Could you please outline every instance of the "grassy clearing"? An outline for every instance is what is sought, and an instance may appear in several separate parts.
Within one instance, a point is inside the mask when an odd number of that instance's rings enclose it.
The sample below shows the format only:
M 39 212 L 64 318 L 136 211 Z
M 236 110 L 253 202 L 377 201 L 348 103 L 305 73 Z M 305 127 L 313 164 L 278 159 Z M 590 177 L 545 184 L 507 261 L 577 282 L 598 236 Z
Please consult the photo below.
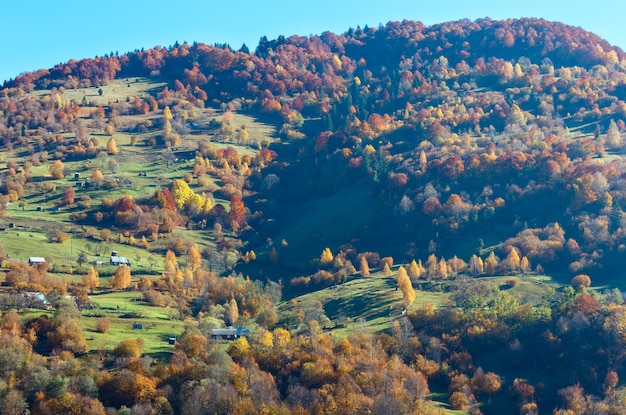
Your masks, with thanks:
M 184 329 L 184 323 L 176 318 L 177 312 L 168 308 L 153 307 L 143 302 L 140 293 L 129 291 L 121 291 L 90 296 L 92 302 L 96 307 L 94 311 L 85 311 L 80 321 L 84 334 L 87 339 L 90 350 L 111 350 L 121 341 L 128 338 L 140 338 L 144 340 L 144 352 L 150 354 L 155 354 L 173 351 L 173 346 L 168 344 L 168 338 L 173 337 L 178 337 Z M 110 329 L 105 333 L 96 332 L 96 321 L 100 318 L 107 318 L 111 323 Z M 134 329 L 132 324 L 142 324 L 142 329 Z
M 52 265 L 74 269 L 78 266 L 77 257 L 82 253 L 86 253 L 87 264 L 95 263 L 96 260 L 104 261 L 103 265 L 96 265 L 97 270 L 107 270 L 112 272 L 115 267 L 108 265 L 110 252 L 116 250 L 120 255 L 129 258 L 133 264 L 133 272 L 150 271 L 157 272 L 163 270 L 163 260 L 160 254 L 147 251 L 142 248 L 111 241 L 105 242 L 95 239 L 84 238 L 78 235 L 71 235 L 68 243 L 54 243 L 48 242 L 45 232 L 28 228 L 14 228 L 2 232 L 2 243 L 6 252 L 15 260 L 27 260 L 31 256 L 42 256 Z
M 319 290 L 297 297 L 291 301 L 282 303 L 279 307 L 280 311 L 291 312 L 298 308 L 307 309 L 322 304 L 325 313 L 332 323 L 332 333 L 339 337 L 346 337 L 357 331 L 365 331 L 373 333 L 384 331 L 389 329 L 394 320 L 402 317 L 401 313 L 404 307 L 401 292 L 396 290 L 396 285 L 394 277 L 385 277 L 380 273 L 375 273 L 366 278 L 357 278 L 340 285 Z M 416 290 L 416 299 L 409 309 L 414 309 L 428 303 L 432 304 L 436 307 L 443 305 L 449 294 Z
M 153 356 L 162 356 L 173 351 L 175 346 L 169 344 L 168 339 L 172 337 L 179 337 L 184 330 L 184 322 L 176 319 L 177 312 L 169 308 L 152 307 L 141 300 L 141 294 L 137 292 L 126 291 L 96 294 L 90 297 L 95 310 L 83 310 L 82 317 L 76 320 L 81 326 L 90 351 L 95 352 L 103 350 L 109 352 L 123 340 L 131 338 L 141 338 L 144 342 L 144 353 Z M 26 309 L 20 313 L 24 323 L 44 314 L 50 318 L 54 318 L 54 312 L 46 310 Z M 110 320 L 110 328 L 104 333 L 99 333 L 96 329 L 96 321 L 101 318 Z M 140 330 L 132 328 L 135 323 L 143 325 Z
M 293 312 L 298 309 L 306 310 L 318 307 L 321 303 L 324 312 L 331 322 L 326 326 L 333 334 L 341 338 L 346 337 L 359 330 L 373 333 L 389 330 L 394 320 L 402 317 L 403 304 L 402 293 L 396 290 L 395 274 L 387 278 L 379 271 L 365 278 L 357 277 L 343 284 L 314 291 L 283 302 L 279 306 L 280 312 Z M 546 276 L 499 276 L 478 279 L 491 285 L 497 290 L 506 291 L 511 295 L 518 298 L 521 303 L 537 304 L 543 301 L 547 287 L 559 287 Z M 406 312 L 410 312 L 428 304 L 438 307 L 450 306 L 450 293 L 439 285 L 437 290 L 433 291 L 416 289 L 416 298 Z M 515 286 L 508 285 L 510 280 L 516 280 Z M 450 281 L 442 281 L 445 286 Z
M 88 104 L 99 106 L 107 105 L 111 102 L 121 101 L 125 101 L 134 97 L 145 98 L 154 95 L 164 87 L 167 83 L 154 79 L 139 77 L 134 77 L 130 78 L 121 78 L 110 81 L 107 85 L 84 88 L 69 89 L 65 89 L 62 95 L 62 99 L 68 101 L 73 100 L 79 104 L 85 99 Z M 33 91 L 28 95 L 33 96 L 42 97 L 50 94 L 52 90 L 46 89 Z M 98 91 L 101 90 L 102 94 Z
M 483 277 L 479 279 L 489 283 L 499 290 L 505 290 L 513 296 L 518 297 L 521 303 L 539 304 L 547 293 L 547 288 L 556 288 L 561 285 L 553 282 L 550 277 L 544 275 L 540 276 L 509 276 Z M 510 286 L 508 282 L 512 280 L 516 281 L 516 285 Z

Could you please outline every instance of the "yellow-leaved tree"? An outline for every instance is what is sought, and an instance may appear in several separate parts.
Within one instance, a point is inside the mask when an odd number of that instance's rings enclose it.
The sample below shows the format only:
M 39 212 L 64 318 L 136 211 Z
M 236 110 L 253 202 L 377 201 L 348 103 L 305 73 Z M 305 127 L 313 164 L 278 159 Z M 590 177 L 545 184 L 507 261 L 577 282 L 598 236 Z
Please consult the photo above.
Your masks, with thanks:
M 188 249 L 187 256 L 188 256 L 187 265 L 189 269 L 193 270 L 197 268 L 200 268 L 201 266 L 202 261 L 201 254 L 196 244 L 194 244 Z
M 49 172 L 54 179 L 60 179 L 64 177 L 65 171 L 65 167 L 62 161 L 61 160 L 57 160 L 49 167 Z
M 171 192 L 175 202 L 177 208 L 181 209 L 193 198 L 195 194 L 193 191 L 185 181 L 179 179 L 172 181 L 172 188 Z
M 114 155 L 118 154 L 119 151 L 118 150 L 117 145 L 113 137 L 111 137 L 108 141 L 106 147 L 106 152 L 110 155 Z
M 404 305 L 407 307 L 412 304 L 415 299 L 416 295 L 411 283 L 410 279 L 405 268 L 400 265 L 396 279 L 398 286 L 402 292 L 403 296 Z
M 360 258 L 359 271 L 362 277 L 363 276 L 369 276 L 370 274 L 369 265 L 367 259 L 363 254 Z
M 166 253 L 164 261 L 165 274 L 167 275 L 171 275 L 175 274 L 179 267 L 178 261 L 176 257 L 176 255 L 172 250 L 168 250 Z
M 495 274 L 497 268 L 499 264 L 499 259 L 495 254 L 493 250 L 484 262 L 484 271 L 489 274 Z
M 131 275 L 130 268 L 124 265 L 120 265 L 117 269 L 112 278 L 111 282 L 113 289 L 124 289 L 129 287 L 131 283 Z
M 383 274 L 387 277 L 391 276 L 392 274 L 391 270 L 388 263 L 386 262 L 385 261 L 383 268 Z
M 88 273 L 84 276 L 83 275 L 82 281 L 85 286 L 89 289 L 91 293 L 93 293 L 94 289 L 98 287 L 99 285 L 99 275 L 98 273 L 93 266 L 92 266 Z
M 327 265 L 332 263 L 334 258 L 333 254 L 329 248 L 325 248 L 322 253 L 320 257 L 320 264 L 323 265 Z

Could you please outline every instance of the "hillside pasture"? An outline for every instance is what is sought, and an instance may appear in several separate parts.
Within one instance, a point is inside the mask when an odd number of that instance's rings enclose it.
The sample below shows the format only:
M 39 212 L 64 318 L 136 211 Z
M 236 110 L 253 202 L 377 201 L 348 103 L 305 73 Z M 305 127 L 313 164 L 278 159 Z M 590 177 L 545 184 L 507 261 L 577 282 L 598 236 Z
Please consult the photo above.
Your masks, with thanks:
M 129 78 L 121 78 L 112 80 L 106 85 L 83 88 L 64 88 L 61 96 L 63 100 L 68 101 L 72 100 L 78 103 L 82 103 L 84 98 L 88 105 L 99 106 L 105 106 L 112 102 L 123 102 L 135 97 L 144 98 L 154 96 L 165 87 L 167 83 L 156 78 L 152 79 L 143 77 L 133 77 Z M 42 97 L 50 94 L 53 91 L 49 89 L 38 89 L 28 94 L 31 96 Z
M 91 302 L 95 306 L 93 310 L 84 310 L 80 322 L 90 350 L 94 351 L 103 350 L 110 351 L 122 340 L 130 338 L 140 338 L 144 340 L 144 352 L 151 355 L 172 352 L 174 346 L 168 344 L 169 337 L 179 337 L 184 329 L 184 323 L 177 319 L 177 312 L 169 308 L 155 307 L 146 304 L 142 299 L 141 293 L 130 291 L 117 291 L 90 296 Z M 106 333 L 99 333 L 96 329 L 96 321 L 101 318 L 108 318 L 111 324 Z M 133 328 L 134 323 L 142 326 L 139 328 Z
M 385 277 L 380 273 L 375 273 L 366 278 L 358 277 L 342 284 L 314 291 L 297 297 L 287 302 L 283 302 L 279 307 L 280 312 L 292 312 L 299 308 L 304 310 L 322 305 L 324 312 L 329 319 L 331 323 L 328 327 L 335 336 L 346 337 L 358 330 L 364 330 L 371 333 L 381 332 L 389 329 L 393 321 L 403 316 L 402 312 L 404 308 L 401 291 L 396 290 L 395 278 Z M 438 307 L 443 306 L 448 297 L 448 293 L 416 290 L 416 299 L 409 310 L 428 304 Z
M 7 229 L 1 233 L 3 247 L 12 260 L 27 261 L 30 256 L 38 256 L 43 257 L 58 270 L 67 270 L 78 268 L 77 258 L 83 252 L 86 256 L 85 267 L 102 260 L 102 265 L 96 265 L 96 269 L 112 274 L 115 267 L 109 265 L 109 256 L 112 251 L 118 251 L 119 255 L 127 257 L 132 263 L 132 272 L 160 272 L 163 268 L 163 260 L 160 254 L 151 252 L 139 247 L 132 246 L 125 243 L 114 242 L 113 240 L 106 242 L 93 238 L 86 238 L 79 234 L 70 234 L 70 241 L 63 243 L 49 242 L 46 233 L 36 228 L 36 224 L 33 228 L 25 227 Z

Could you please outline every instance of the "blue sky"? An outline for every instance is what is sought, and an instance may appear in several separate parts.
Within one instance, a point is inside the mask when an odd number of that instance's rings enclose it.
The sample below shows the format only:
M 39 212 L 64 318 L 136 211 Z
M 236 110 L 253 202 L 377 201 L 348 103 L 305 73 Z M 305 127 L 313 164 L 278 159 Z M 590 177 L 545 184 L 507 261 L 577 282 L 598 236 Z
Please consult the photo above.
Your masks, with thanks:
M 58 63 L 74 59 L 98 56 L 117 51 L 121 53 L 157 45 L 168 46 L 176 42 L 228 43 L 234 48 L 239 48 L 244 41 L 252 51 L 263 34 L 272 39 L 281 34 L 287 36 L 317 34 L 327 30 L 341 34 L 351 27 L 368 25 L 373 26 L 393 20 L 411 19 L 421 21 L 428 25 L 464 18 L 475 19 L 485 17 L 496 19 L 524 17 L 539 17 L 582 27 L 626 50 L 626 31 L 623 26 L 626 13 L 626 0 L 589 1 L 533 0 L 450 0 L 446 1 L 400 0 L 333 0 L 293 1 L 277 0 L 255 1 L 245 0 L 231 1 L 199 0 L 177 1 L 107 0 L 102 2 L 69 0 L 58 2 L 46 0 L 33 0 L 29 2 L 9 1 L 2 5 L 0 21 L 0 83 L 22 72 L 51 67 Z

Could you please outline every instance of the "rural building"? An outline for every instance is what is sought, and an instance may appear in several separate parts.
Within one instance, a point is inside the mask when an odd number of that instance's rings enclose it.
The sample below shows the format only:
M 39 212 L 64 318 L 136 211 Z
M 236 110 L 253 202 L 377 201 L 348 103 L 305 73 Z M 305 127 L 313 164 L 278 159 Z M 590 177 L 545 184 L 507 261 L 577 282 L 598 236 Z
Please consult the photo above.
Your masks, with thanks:
M 234 340 L 242 336 L 245 336 L 249 334 L 249 330 L 244 327 L 238 327 L 234 328 L 229 328 L 211 329 L 211 338 L 215 340 Z
M 22 295 L 25 301 L 24 305 L 29 308 L 50 309 L 52 308 L 52 304 L 48 301 L 46 299 L 43 293 L 39 292 L 28 292 Z
M 44 257 L 29 257 L 28 264 L 31 266 L 39 264 L 45 263 L 46 261 Z
M 131 263 L 129 259 L 125 257 L 116 255 L 110 257 L 110 265 L 124 265 L 131 266 Z

